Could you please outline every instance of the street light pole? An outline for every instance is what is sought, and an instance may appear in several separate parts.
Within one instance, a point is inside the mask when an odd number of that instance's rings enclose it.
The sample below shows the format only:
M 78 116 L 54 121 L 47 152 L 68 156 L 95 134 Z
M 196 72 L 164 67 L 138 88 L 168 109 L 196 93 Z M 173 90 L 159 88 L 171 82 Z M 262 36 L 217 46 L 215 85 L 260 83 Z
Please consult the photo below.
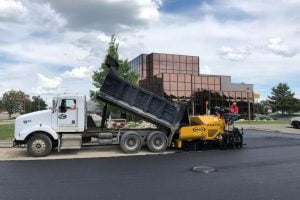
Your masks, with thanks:
M 251 118 L 250 109 L 251 109 L 250 106 L 250 98 L 249 100 L 250 96 L 249 98 L 250 94 L 250 88 L 247 88 L 247 93 L 248 107 L 248 121 L 250 125 Z

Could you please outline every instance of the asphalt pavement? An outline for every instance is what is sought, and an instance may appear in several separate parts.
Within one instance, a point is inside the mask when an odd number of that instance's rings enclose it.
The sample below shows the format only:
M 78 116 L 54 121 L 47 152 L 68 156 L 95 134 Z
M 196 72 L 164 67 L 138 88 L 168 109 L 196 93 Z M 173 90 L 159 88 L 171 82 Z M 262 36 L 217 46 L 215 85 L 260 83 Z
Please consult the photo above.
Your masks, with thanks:
M 200 199 L 236 199 L 241 200 L 246 199 L 300 199 L 300 135 L 285 134 L 256 131 L 245 131 L 245 147 L 240 150 L 211 150 L 195 152 L 183 152 L 161 155 L 151 155 L 103 158 L 98 158 L 63 160 L 15 161 L 0 161 L 0 199 L 7 200 L 14 199 L 31 200 L 50 199 L 114 199 L 130 200 L 165 199 L 179 200 Z M 207 174 L 193 172 L 192 168 L 200 165 L 212 167 L 217 171 Z

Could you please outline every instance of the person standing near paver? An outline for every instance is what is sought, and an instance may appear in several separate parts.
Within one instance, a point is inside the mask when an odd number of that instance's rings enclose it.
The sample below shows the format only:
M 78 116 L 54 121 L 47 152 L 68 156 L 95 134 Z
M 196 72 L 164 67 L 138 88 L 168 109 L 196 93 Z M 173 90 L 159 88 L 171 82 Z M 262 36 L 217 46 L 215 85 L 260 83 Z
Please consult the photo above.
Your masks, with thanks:
M 237 102 L 233 102 L 231 106 L 229 108 L 229 113 L 232 114 L 238 114 L 239 113 L 239 109 L 237 105 Z

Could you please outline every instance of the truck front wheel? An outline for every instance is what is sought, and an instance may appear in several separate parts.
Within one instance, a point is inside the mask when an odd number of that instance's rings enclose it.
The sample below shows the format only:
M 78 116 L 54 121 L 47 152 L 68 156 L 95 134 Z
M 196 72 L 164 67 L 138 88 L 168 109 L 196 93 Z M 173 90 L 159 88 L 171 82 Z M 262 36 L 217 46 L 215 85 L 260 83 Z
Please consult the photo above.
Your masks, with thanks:
M 167 136 L 163 133 L 159 131 L 155 131 L 151 133 L 150 134 L 147 138 L 147 145 L 150 151 L 155 152 L 164 152 L 167 148 L 168 144 L 168 140 Z
M 136 133 L 137 132 L 129 131 L 131 132 L 127 132 L 122 135 L 120 141 L 120 146 L 123 152 L 128 153 L 135 153 L 139 151 L 141 149 L 142 145 L 142 140 L 141 136 Z
M 292 123 L 293 127 L 294 128 L 299 129 L 300 127 L 300 122 L 295 121 Z
M 52 143 L 51 139 L 47 136 L 43 134 L 39 134 L 31 137 L 27 143 L 27 150 L 31 156 L 32 155 L 34 157 L 41 157 L 46 156 L 50 154 L 52 149 Z

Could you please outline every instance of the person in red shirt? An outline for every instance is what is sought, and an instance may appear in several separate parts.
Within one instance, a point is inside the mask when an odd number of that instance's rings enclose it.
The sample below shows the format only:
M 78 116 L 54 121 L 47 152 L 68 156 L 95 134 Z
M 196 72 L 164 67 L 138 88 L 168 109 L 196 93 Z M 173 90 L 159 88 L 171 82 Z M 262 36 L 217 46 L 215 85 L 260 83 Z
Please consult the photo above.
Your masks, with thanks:
M 231 106 L 229 108 L 229 113 L 232 114 L 238 114 L 239 110 L 239 109 L 236 102 L 233 102 Z

